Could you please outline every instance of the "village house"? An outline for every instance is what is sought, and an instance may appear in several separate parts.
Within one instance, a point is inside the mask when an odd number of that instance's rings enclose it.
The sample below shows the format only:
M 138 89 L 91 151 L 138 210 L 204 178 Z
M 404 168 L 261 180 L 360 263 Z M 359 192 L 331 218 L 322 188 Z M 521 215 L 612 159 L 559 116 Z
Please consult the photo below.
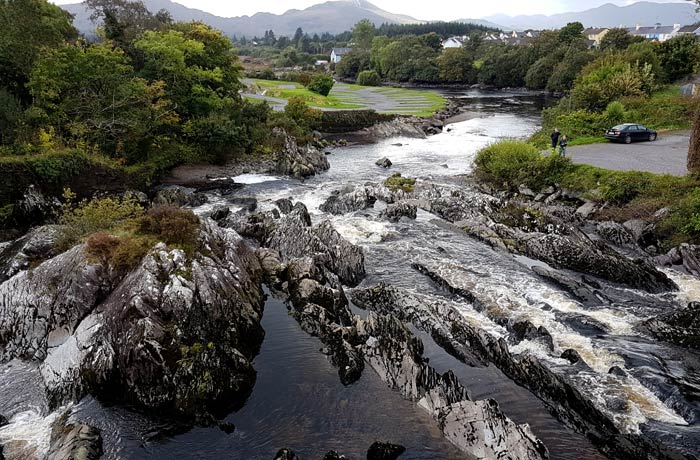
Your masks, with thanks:
M 594 42 L 594 46 L 599 46 L 604 36 L 608 33 L 610 29 L 606 28 L 586 28 L 583 33 L 589 41 Z
M 447 39 L 442 42 L 442 47 L 446 49 L 449 48 L 460 48 L 464 46 L 465 41 L 467 41 L 469 37 L 463 37 L 455 36 Z
M 643 37 L 649 40 L 653 40 L 661 42 L 664 42 L 678 35 L 681 28 L 681 24 L 675 24 L 672 26 L 663 26 L 657 23 L 656 25 L 649 27 L 645 27 L 638 24 L 634 27 L 628 29 L 630 34 Z
M 341 62 L 343 56 L 347 54 L 352 51 L 352 48 L 333 48 L 330 58 L 330 62 L 336 64 L 340 62 Z
M 700 36 L 700 25 L 696 24 L 692 25 L 687 25 L 680 28 L 677 34 L 678 35 L 695 35 Z

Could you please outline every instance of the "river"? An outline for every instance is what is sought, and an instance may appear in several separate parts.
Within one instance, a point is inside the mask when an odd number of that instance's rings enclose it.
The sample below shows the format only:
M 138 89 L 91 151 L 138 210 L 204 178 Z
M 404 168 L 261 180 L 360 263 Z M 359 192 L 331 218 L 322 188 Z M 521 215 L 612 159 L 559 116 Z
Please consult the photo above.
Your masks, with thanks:
M 325 215 L 318 208 L 334 190 L 353 184 L 382 181 L 393 172 L 447 186 L 461 186 L 464 176 L 471 172 L 476 151 L 501 138 L 524 138 L 539 128 L 543 98 L 519 93 L 483 93 L 471 91 L 449 94 L 468 107 L 473 116 L 428 139 L 393 138 L 374 145 L 338 148 L 329 157 L 331 170 L 306 181 L 254 174 L 234 178 L 247 185 L 236 196 L 256 197 L 260 209 L 271 209 L 275 199 L 288 198 L 305 203 L 315 223 L 329 218 L 344 237 L 364 248 L 368 276 L 361 288 L 384 282 L 449 301 L 471 322 L 499 337 L 506 331 L 462 300 L 454 298 L 410 266 L 417 262 L 439 268 L 466 282 L 477 281 L 480 289 L 497 302 L 507 299 L 514 317 L 525 318 L 550 330 L 557 350 L 575 349 L 591 364 L 590 398 L 606 398 L 609 392 L 624 392 L 633 406 L 618 419 L 621 429 L 633 431 L 648 426 L 668 436 L 682 432 L 686 443 L 698 440 L 698 381 L 688 373 L 700 361 L 696 355 L 654 343 L 636 334 L 633 326 L 650 315 L 650 306 L 604 305 L 594 309 L 584 307 L 534 274 L 529 267 L 536 262 L 499 252 L 455 230 L 427 212 L 419 211 L 417 220 L 390 223 L 377 217 L 383 206 L 342 216 Z M 237 427 L 230 435 L 216 428 L 183 428 L 159 419 L 156 414 L 144 414 L 122 407 L 108 407 L 89 397 L 76 406 L 73 417 L 103 429 L 106 459 L 232 458 L 270 460 L 281 446 L 292 448 L 304 459 L 320 459 L 332 448 L 352 459 L 364 458 L 367 447 L 376 439 L 402 444 L 408 449 L 401 459 L 469 459 L 444 440 L 431 416 L 391 390 L 368 368 L 358 383 L 345 387 L 339 381 L 337 371 L 319 351 L 323 344 L 304 333 L 289 315 L 283 302 L 269 295 L 262 324 L 267 334 L 254 364 L 258 373 L 256 385 L 245 405 L 226 419 Z M 470 368 L 445 353 L 427 334 L 415 331 L 425 344 L 425 355 L 439 372 L 453 371 L 475 399 L 496 398 L 506 415 L 518 423 L 527 423 L 549 448 L 552 459 L 579 460 L 604 458 L 584 436 L 573 432 L 552 416 L 541 401 L 493 367 Z M 15 407 L 13 423 L 0 431 L 0 440 L 25 438 L 35 443 L 41 437 L 27 427 L 47 419 L 41 398 L 28 385 L 21 389 L 8 381 L 32 375 L 32 368 L 13 362 L 0 369 L 0 410 Z M 676 299 L 660 299 L 680 303 L 700 298 L 700 281 L 669 272 L 682 288 Z M 536 342 L 526 341 L 510 348 L 516 353 L 529 351 L 544 360 L 555 360 Z M 622 385 L 606 381 L 608 369 L 617 364 L 631 374 Z M 195 210 L 203 215 L 215 205 L 227 204 L 228 197 L 211 193 L 209 204 Z M 375 162 L 385 156 L 395 164 L 389 171 L 376 166 Z M 582 317 L 602 326 L 602 330 L 580 328 Z M 682 381 L 686 394 L 668 380 Z M 638 292 L 653 304 L 657 298 Z

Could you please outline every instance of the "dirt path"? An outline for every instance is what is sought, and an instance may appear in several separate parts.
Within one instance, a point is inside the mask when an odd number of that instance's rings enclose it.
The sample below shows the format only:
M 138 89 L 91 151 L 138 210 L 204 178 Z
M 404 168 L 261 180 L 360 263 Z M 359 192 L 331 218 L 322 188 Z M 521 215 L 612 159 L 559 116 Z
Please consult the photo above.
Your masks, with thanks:
M 659 139 L 655 142 L 641 142 L 628 145 L 615 143 L 595 144 L 590 145 L 569 147 L 566 154 L 571 157 L 574 163 L 591 165 L 603 168 L 622 171 L 644 171 L 661 174 L 669 174 L 681 176 L 687 174 L 686 164 L 689 141 L 689 131 L 659 134 Z

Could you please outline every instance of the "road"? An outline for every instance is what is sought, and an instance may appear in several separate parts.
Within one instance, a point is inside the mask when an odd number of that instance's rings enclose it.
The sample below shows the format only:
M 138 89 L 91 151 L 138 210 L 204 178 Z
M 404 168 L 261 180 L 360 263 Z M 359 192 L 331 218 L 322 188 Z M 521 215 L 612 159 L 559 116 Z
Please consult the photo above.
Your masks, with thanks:
M 591 165 L 603 168 L 622 171 L 644 171 L 661 174 L 670 174 L 680 176 L 687 174 L 687 155 L 689 143 L 689 131 L 659 134 L 659 139 L 655 142 L 641 142 L 628 145 L 615 143 L 594 144 L 581 146 L 572 146 L 567 149 L 567 156 L 571 157 L 574 163 Z

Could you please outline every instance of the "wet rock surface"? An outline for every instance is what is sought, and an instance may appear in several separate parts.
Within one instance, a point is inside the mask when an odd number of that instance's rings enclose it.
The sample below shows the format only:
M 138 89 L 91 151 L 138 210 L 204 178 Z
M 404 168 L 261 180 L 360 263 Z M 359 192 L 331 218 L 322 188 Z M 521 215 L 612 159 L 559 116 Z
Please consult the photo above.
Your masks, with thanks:
M 114 401 L 119 401 L 203 421 L 212 414 L 221 415 L 245 398 L 255 382 L 255 372 L 251 364 L 263 337 L 260 321 L 262 310 L 262 269 L 255 253 L 237 233 L 205 222 L 200 234 L 201 251 L 189 257 L 181 250 L 171 250 L 161 244 L 155 247 L 134 270 L 123 278 L 116 278 L 103 267 L 89 262 L 82 244 L 48 260 L 31 271 L 21 271 L 0 285 L 0 360 L 19 358 L 39 361 L 50 405 L 56 407 L 89 393 Z
M 367 454 L 367 460 L 397 460 L 406 450 L 403 446 L 382 442 L 376 442 L 369 447 Z
M 684 309 L 656 317 L 646 322 L 643 326 L 655 336 L 662 340 L 684 347 L 700 350 L 700 303 L 694 301 Z
M 390 313 L 414 324 L 431 335 L 444 349 L 461 361 L 475 365 L 485 362 L 493 363 L 512 379 L 528 388 L 547 404 L 548 408 L 560 419 L 577 431 L 584 432 L 603 451 L 612 458 L 629 458 L 670 459 L 695 458 L 692 448 L 680 447 L 676 450 L 643 433 L 626 433 L 619 430 L 607 410 L 628 410 L 625 404 L 610 407 L 618 399 L 611 397 L 603 410 L 594 403 L 586 392 L 589 382 L 585 380 L 579 381 L 575 373 L 583 371 L 584 375 L 590 370 L 576 350 L 566 350 L 561 356 L 572 364 L 571 368 L 550 367 L 530 354 L 516 356 L 511 353 L 505 340 L 494 336 L 469 324 L 450 304 L 415 293 L 404 292 L 392 286 L 380 285 L 372 288 L 354 290 L 352 294 L 353 303 L 386 314 Z
M 68 412 L 52 425 L 51 442 L 47 459 L 50 460 L 97 460 L 102 457 L 103 451 L 101 434 L 99 430 L 91 426 L 84 424 L 73 424 L 68 422 Z

